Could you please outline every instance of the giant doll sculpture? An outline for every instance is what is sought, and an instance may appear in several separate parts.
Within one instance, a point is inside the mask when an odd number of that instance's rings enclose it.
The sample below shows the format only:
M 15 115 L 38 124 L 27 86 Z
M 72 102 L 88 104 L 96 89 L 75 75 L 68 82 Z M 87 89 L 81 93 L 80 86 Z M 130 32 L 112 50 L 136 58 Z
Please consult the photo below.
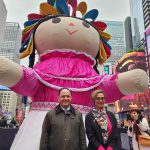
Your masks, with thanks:
M 98 15 L 98 11 L 94 9 L 87 12 L 87 6 L 85 2 L 81 2 L 77 5 L 77 0 L 50 0 L 46 3 L 42 3 L 40 6 L 40 14 L 28 14 L 28 21 L 24 23 L 25 28 L 22 35 L 22 46 L 20 50 L 20 57 L 23 58 L 30 55 L 30 68 L 26 68 L 14 63 L 7 59 L 2 57 L 0 59 L 0 83 L 11 88 L 14 91 L 18 93 L 32 98 L 32 110 L 24 121 L 12 145 L 11 150 L 38 150 L 42 124 L 46 111 L 55 106 L 57 101 L 58 90 L 63 87 L 66 87 L 72 90 L 72 95 L 73 99 L 72 102 L 76 108 L 78 108 L 81 112 L 85 113 L 89 111 L 92 104 L 90 97 L 92 91 L 98 88 L 103 89 L 106 98 L 106 102 L 113 102 L 118 99 L 127 94 L 135 93 L 144 91 L 148 85 L 148 78 L 145 72 L 139 69 L 119 74 L 100 76 L 95 70 L 97 63 L 103 64 L 111 54 L 110 47 L 107 42 L 110 38 L 110 36 L 104 32 L 106 25 L 105 23 L 99 21 L 95 21 Z M 32 68 L 34 61 L 35 51 L 37 51 L 39 58 L 39 62 Z M 76 17 L 77 11 L 81 13 L 82 17 L 78 18 Z

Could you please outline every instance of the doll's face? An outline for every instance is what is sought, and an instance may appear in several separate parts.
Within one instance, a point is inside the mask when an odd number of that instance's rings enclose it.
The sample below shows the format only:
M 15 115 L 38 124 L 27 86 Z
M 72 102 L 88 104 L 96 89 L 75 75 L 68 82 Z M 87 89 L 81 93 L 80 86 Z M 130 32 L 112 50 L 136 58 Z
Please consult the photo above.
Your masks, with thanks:
M 39 54 L 41 54 L 45 52 L 46 50 L 61 49 L 71 49 L 76 50 L 81 52 L 85 52 L 93 57 L 95 57 L 99 49 L 99 34 L 97 30 L 85 21 L 76 18 L 68 17 L 61 17 L 54 18 L 46 21 L 40 24 L 36 30 L 34 38 L 35 47 Z

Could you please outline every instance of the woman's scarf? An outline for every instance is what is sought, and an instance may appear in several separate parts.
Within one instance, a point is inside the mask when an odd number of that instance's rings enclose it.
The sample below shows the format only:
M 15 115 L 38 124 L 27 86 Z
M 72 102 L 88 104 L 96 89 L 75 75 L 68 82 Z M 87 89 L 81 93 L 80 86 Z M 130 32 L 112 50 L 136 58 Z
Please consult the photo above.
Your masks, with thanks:
M 108 124 L 106 116 L 106 111 L 104 110 L 99 111 L 95 108 L 93 108 L 92 111 L 92 113 L 95 119 L 100 127 L 102 131 L 102 135 L 104 143 L 107 143 L 108 139 Z

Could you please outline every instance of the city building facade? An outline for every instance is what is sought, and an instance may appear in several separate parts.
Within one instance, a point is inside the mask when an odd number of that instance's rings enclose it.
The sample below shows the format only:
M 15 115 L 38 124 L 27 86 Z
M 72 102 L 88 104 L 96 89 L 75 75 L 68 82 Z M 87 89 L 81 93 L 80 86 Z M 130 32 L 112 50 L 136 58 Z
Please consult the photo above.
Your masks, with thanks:
M 125 36 L 125 42 L 126 52 L 131 51 L 129 50 L 133 49 L 132 33 L 131 24 L 131 17 L 127 17 L 124 22 Z
M 0 102 L 3 112 L 11 112 L 15 117 L 16 113 L 16 107 L 18 96 L 15 92 L 9 90 L 2 88 L 4 89 L 0 89 Z
M 149 28 L 150 26 L 150 0 L 142 0 L 143 12 L 144 20 L 144 24 L 145 30 Z
M 19 52 L 19 48 L 21 47 L 21 29 L 18 23 L 12 22 L 6 22 L 5 30 L 4 33 L 4 37 L 3 39 L 1 48 L 0 53 L 1 56 L 4 56 L 13 61 L 19 64 L 20 62 L 20 60 L 18 56 Z
M 147 65 L 148 67 L 147 72 L 149 76 L 149 89 L 150 87 L 150 0 L 142 0 L 143 12 L 144 21 L 145 33 L 145 37 L 144 41 L 146 53 Z
M 118 61 L 126 52 L 125 43 L 124 24 L 124 23 L 120 21 L 104 21 L 107 25 L 107 29 L 105 31 L 112 36 L 111 37 L 111 38 L 108 43 L 109 43 L 112 49 L 111 50 L 112 55 L 111 56 L 103 65 L 98 65 L 98 70 L 100 74 L 100 75 L 107 74 L 111 74 L 113 73 L 113 69 L 112 69 L 113 67 Z M 110 103 L 112 104 L 108 104 L 105 106 L 109 111 L 114 112 L 114 103 Z
M 123 56 L 126 51 L 125 46 L 124 30 L 124 26 L 123 22 L 119 21 L 106 21 L 104 22 L 108 25 L 107 26 L 106 32 L 111 35 L 111 39 L 109 40 L 109 44 L 110 44 L 112 48 L 111 53 L 112 53 L 111 57 L 107 60 L 107 63 L 111 63 L 112 65 L 112 66 Z
M 4 3 L 3 0 L 1 0 L 0 3 L 0 48 L 1 50 L 1 45 L 3 38 L 5 26 L 6 21 L 7 11 Z
M 132 32 L 133 48 L 143 47 L 144 42 L 143 38 L 144 40 L 144 31 L 145 33 L 144 20 L 143 13 L 142 0 L 130 0 L 130 6 L 131 20 Z

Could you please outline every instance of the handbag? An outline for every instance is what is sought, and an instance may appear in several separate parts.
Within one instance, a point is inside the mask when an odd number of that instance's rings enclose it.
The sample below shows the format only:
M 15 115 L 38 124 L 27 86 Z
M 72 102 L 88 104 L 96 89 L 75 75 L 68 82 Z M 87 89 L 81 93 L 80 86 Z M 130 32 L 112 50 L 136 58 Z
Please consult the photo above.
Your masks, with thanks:
M 138 135 L 138 143 L 141 145 L 150 146 L 150 136 Z

